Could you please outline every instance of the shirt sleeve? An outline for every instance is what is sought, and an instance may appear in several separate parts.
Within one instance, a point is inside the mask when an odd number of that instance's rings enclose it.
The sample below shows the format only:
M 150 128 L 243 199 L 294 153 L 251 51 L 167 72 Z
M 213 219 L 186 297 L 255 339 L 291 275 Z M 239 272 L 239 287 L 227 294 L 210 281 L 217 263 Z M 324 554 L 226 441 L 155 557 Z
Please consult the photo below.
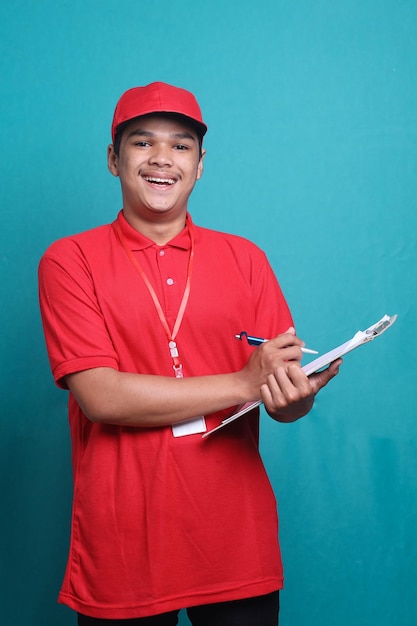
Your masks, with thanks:
M 54 379 L 59 387 L 66 389 L 64 377 L 69 374 L 96 367 L 110 367 L 118 369 L 119 361 L 110 337 L 94 291 L 94 280 L 87 260 L 77 242 L 72 239 L 64 239 L 55 243 L 46 252 L 39 263 L 39 295 L 42 320 L 49 359 Z
M 260 250 L 256 266 L 256 272 L 253 278 L 253 288 L 254 306 L 256 313 L 256 325 L 257 331 L 261 337 L 272 338 L 287 331 L 294 324 L 290 310 L 277 278 L 264 252 Z

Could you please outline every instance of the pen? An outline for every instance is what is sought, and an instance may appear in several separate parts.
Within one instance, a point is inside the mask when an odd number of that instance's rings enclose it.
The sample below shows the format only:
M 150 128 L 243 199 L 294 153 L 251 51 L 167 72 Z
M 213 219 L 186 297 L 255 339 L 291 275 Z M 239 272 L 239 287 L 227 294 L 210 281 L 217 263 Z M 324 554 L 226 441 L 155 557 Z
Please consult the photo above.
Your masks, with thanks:
M 240 334 L 236 334 L 234 338 L 241 340 L 245 337 L 249 345 L 257 346 L 268 341 L 268 339 L 262 338 L 257 337 L 249 335 L 244 331 L 243 330 Z M 301 347 L 301 351 L 306 354 L 318 354 L 318 352 L 314 350 L 307 348 Z

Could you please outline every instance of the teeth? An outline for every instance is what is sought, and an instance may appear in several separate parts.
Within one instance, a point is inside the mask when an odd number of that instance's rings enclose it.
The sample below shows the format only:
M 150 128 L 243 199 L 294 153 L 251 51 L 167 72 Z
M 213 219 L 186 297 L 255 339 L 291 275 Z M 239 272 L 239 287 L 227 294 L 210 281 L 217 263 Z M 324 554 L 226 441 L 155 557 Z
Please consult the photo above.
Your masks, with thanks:
M 145 180 L 151 183 L 172 185 L 176 182 L 175 181 L 174 179 L 168 179 L 156 177 L 144 176 Z

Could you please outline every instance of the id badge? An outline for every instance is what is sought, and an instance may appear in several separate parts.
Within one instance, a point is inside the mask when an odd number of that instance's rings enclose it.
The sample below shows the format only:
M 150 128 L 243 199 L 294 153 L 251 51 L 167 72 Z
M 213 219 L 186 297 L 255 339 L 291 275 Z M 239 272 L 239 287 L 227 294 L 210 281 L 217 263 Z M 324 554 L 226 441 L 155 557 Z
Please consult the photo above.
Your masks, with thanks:
M 188 420 L 174 424 L 172 427 L 173 437 L 181 437 L 193 434 L 204 433 L 207 429 L 205 420 L 204 416 L 199 416 L 199 417 Z

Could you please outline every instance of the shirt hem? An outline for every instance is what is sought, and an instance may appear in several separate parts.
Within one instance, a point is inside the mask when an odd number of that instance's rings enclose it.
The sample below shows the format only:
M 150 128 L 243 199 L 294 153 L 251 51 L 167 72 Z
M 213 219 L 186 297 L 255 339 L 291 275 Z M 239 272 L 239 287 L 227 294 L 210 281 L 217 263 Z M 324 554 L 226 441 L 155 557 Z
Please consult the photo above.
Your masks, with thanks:
M 148 617 L 164 613 L 207 604 L 231 601 L 264 595 L 283 589 L 283 578 L 275 578 L 260 581 L 256 583 L 245 584 L 225 590 L 201 592 L 158 601 L 153 603 L 131 605 L 129 606 L 101 605 L 84 601 L 69 594 L 61 592 L 58 597 L 58 602 L 67 606 L 75 611 L 88 616 L 100 619 L 124 619 Z

